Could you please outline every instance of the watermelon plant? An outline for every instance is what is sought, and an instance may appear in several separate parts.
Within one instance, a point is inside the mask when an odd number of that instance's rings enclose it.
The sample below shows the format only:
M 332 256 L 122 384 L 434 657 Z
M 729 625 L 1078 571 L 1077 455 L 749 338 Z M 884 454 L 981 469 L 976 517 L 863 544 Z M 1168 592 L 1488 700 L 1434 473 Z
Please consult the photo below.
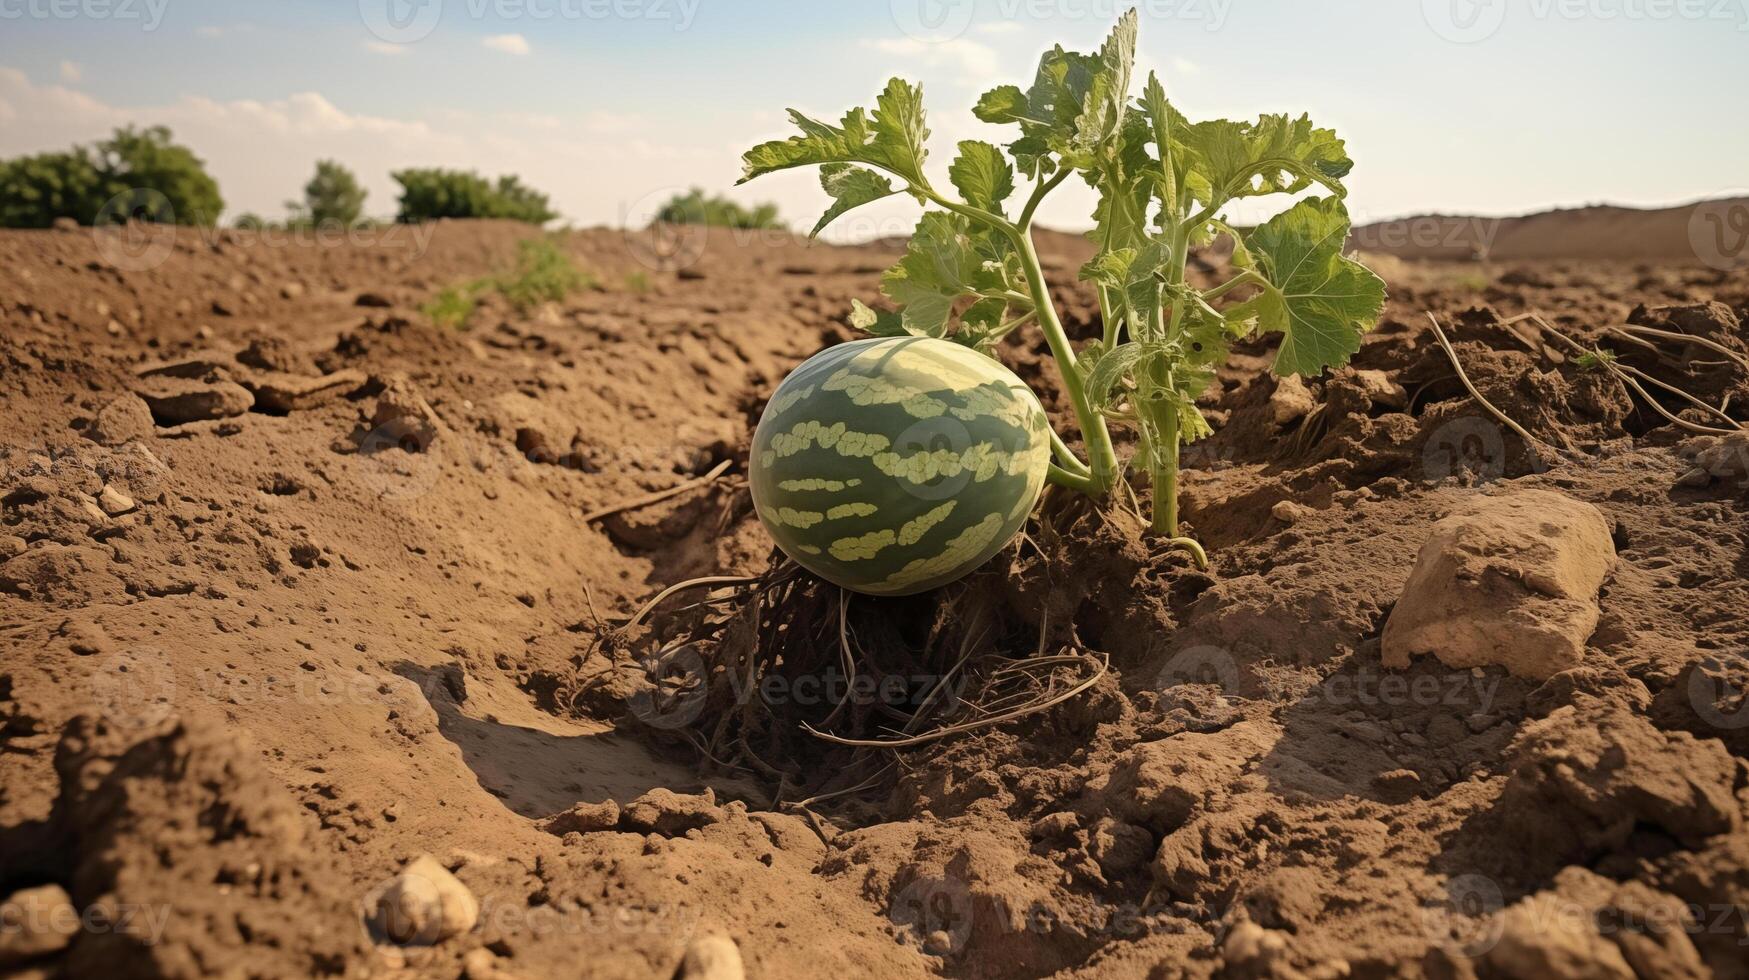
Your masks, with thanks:
M 1043 54 L 1030 86 L 1001 85 L 983 94 L 973 110 L 978 119 L 1019 131 L 1004 147 L 980 140 L 962 141 L 947 173 L 954 195 L 939 189 L 925 169 L 927 130 L 920 87 L 894 78 L 879 96 L 873 111 L 853 107 L 835 125 L 790 110 L 799 135 L 758 145 L 744 154 L 744 182 L 778 170 L 815 165 L 831 202 L 811 233 L 854 208 L 901 193 L 926 206 L 905 254 L 881 279 L 892 313 L 854 302 L 848 322 L 878 338 L 923 338 L 988 357 L 1009 332 L 1037 324 L 1056 361 L 1086 449 L 1085 462 L 1049 430 L 1045 479 L 1098 499 L 1110 495 L 1131 465 L 1150 474 L 1153 530 L 1206 565 L 1202 547 L 1179 532 L 1178 489 L 1180 446 L 1212 432 L 1198 405 L 1234 340 L 1266 332 L 1280 335 L 1273 366 L 1277 374 L 1311 375 L 1347 361 L 1382 313 L 1383 281 L 1342 252 L 1350 226 L 1343 181 L 1353 165 L 1340 138 L 1303 116 L 1263 115 L 1253 121 L 1190 121 L 1171 105 L 1156 75 L 1130 98 L 1138 20 L 1132 9 L 1095 54 L 1075 53 L 1058 46 Z M 1103 335 L 1075 349 L 1050 296 L 1030 229 L 1044 197 L 1076 175 L 1098 192 L 1090 236 L 1097 250 L 1079 273 L 1097 292 Z M 860 416 L 876 404 L 814 402 L 839 396 L 821 385 L 785 383 L 778 392 L 784 412 L 871 432 Z M 1188 281 L 1189 252 L 1223 235 L 1232 242 L 1232 276 L 1206 288 Z M 803 529 L 775 523 L 769 508 L 760 515 L 798 561 L 813 547 L 828 553 L 841 536 L 831 517 Z M 1227 223 L 1229 204 L 1266 195 L 1299 196 L 1274 217 L 1248 230 Z M 983 376 L 958 372 L 965 359 L 942 359 L 936 384 L 905 383 L 917 396 L 949 401 Z M 764 496 L 770 504 L 826 514 L 861 497 L 823 488 L 832 505 L 802 507 L 799 498 Z M 1108 422 L 1135 429 L 1137 449 L 1127 466 L 1118 460 Z M 950 553 L 956 540 L 932 535 L 903 553 L 907 561 Z M 955 509 L 954 524 L 1001 509 L 1001 500 Z M 753 480 L 771 487 L 756 434 Z M 873 484 L 878 474 L 861 473 L 860 493 L 895 494 Z M 785 471 L 784 479 L 806 486 L 810 475 Z M 847 481 L 821 471 L 822 488 Z M 1031 185 L 1023 200 L 1012 203 L 1022 181 Z

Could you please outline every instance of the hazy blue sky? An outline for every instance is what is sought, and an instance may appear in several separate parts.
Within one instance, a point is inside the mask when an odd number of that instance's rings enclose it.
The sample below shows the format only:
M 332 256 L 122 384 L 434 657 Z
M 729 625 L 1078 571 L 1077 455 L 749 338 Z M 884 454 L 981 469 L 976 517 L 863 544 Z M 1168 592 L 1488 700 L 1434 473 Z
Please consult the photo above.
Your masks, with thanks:
M 353 165 L 369 189 L 372 213 L 393 213 L 392 167 L 427 164 L 521 173 L 581 225 L 643 219 L 656 201 L 685 184 L 725 190 L 738 176 L 741 149 L 787 132 L 781 110 L 789 105 L 829 117 L 869 100 L 890 74 L 921 81 L 931 113 L 935 165 L 944 172 L 956 139 L 1008 137 L 969 115 L 975 95 L 994 83 L 1029 80 L 1039 52 L 1051 42 L 1089 50 L 1128 3 L 1081 0 L 27 0 L 0 0 L 0 155 L 41 150 L 99 137 L 121 122 L 166 123 L 211 164 L 233 214 L 246 209 L 276 216 L 322 156 Z M 1433 210 L 1499 214 L 1589 202 L 1676 203 L 1749 187 L 1749 0 L 1165 0 L 1141 4 L 1141 62 L 1161 72 L 1172 98 L 1191 118 L 1303 110 L 1345 136 L 1355 160 L 1351 205 L 1359 221 Z M 805 226 L 823 202 L 812 173 L 769 176 L 734 193 L 748 200 L 772 199 Z M 892 200 L 841 233 L 858 236 L 904 230 L 912 206 Z M 1058 226 L 1085 225 L 1090 198 L 1068 187 L 1043 215 Z

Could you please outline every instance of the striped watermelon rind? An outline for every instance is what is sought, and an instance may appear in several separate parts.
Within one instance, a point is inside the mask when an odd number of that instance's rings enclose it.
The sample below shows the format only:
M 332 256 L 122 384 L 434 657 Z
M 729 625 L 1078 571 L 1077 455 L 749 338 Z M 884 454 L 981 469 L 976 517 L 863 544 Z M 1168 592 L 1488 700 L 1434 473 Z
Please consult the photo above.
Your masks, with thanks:
M 831 347 L 801 364 L 779 385 L 756 428 L 750 456 L 750 481 L 756 513 L 781 549 L 806 569 L 849 590 L 876 595 L 910 595 L 940 586 L 966 575 L 1006 545 L 1025 522 L 1042 489 L 1051 455 L 1048 420 L 1034 392 L 998 361 L 958 344 L 927 337 L 863 339 Z

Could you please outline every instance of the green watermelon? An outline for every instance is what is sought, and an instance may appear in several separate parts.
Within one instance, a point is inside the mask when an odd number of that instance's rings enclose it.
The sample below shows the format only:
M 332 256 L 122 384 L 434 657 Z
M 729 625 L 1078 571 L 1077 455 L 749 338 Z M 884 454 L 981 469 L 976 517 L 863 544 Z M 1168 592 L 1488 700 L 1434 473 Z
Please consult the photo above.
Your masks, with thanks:
M 862 339 L 828 348 L 797 367 L 775 391 L 755 431 L 750 456 L 750 482 L 756 513 L 782 550 L 805 568 L 847 589 L 874 595 L 907 595 L 938 587 L 969 573 L 1006 545 L 1023 525 L 1042 488 L 1051 456 L 1048 420 L 1034 393 L 996 360 L 956 343 L 924 337 Z

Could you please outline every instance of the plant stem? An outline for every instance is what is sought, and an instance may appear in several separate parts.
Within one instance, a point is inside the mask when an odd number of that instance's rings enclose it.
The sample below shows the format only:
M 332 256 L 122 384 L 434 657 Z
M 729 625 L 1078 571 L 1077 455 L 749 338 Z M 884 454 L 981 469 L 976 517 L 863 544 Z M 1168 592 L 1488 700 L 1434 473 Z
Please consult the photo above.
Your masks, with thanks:
M 1115 451 L 1103 417 L 1092 409 L 1086 394 L 1084 380 L 1074 352 L 1049 294 L 1039 258 L 1030 234 L 1015 228 L 1011 237 L 1022 260 L 1022 266 L 1043 333 L 1058 365 L 1089 452 L 1091 473 L 1085 493 L 1095 497 L 1104 497 L 1114 485 L 1118 469 Z
M 1095 497 L 1102 496 L 1101 492 L 1095 490 L 1092 477 L 1076 474 L 1052 462 L 1047 471 L 1047 482 L 1080 492 L 1086 495 Z
M 1166 460 L 1165 465 L 1153 470 L 1152 507 L 1152 530 L 1176 538 L 1178 534 L 1178 494 L 1179 428 L 1176 410 L 1171 404 L 1156 403 L 1155 417 L 1160 433 L 1160 453 Z
M 1054 428 L 1049 431 L 1052 447 L 1060 465 L 1079 476 L 1091 476 L 1091 471 L 1087 464 L 1083 462 L 1071 451 Z

